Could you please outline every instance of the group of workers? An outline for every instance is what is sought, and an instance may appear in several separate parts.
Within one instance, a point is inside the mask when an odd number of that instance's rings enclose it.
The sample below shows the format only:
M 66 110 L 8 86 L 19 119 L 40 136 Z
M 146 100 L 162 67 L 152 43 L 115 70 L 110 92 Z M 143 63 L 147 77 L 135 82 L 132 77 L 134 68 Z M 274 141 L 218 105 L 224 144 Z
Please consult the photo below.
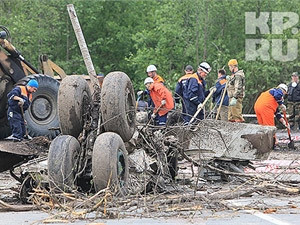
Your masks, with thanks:
M 300 91 L 299 76 L 297 72 L 292 73 L 291 81 L 288 85 L 284 84 L 280 84 L 275 88 L 270 89 L 262 93 L 258 98 L 254 106 L 255 111 L 257 116 L 258 123 L 262 125 L 275 126 L 274 113 L 276 117 L 286 128 L 291 129 L 289 124 L 291 121 L 291 127 L 294 129 L 300 129 L 300 117 L 299 119 L 300 113 Z M 284 114 L 289 113 L 289 120 L 283 117 L 279 110 L 281 110 Z M 284 103 L 284 98 L 286 95 L 287 107 Z
M 205 117 L 203 104 L 208 96 L 213 96 L 213 100 L 219 108 L 220 116 L 220 120 L 227 120 L 233 122 L 244 122 L 242 114 L 242 103 L 245 93 L 245 76 L 242 70 L 238 70 L 238 64 L 236 59 L 231 59 L 228 63 L 229 70 L 231 71 L 231 75 L 227 77 L 224 69 L 220 69 L 218 72 L 218 78 L 216 84 L 208 90 L 205 79 L 211 70 L 211 66 L 206 62 L 202 62 L 198 67 L 196 73 L 191 65 L 187 65 L 185 69 L 185 74 L 180 78 L 176 84 L 174 102 L 171 93 L 164 84 L 163 78 L 157 74 L 157 69 L 153 64 L 147 67 L 147 77 L 144 83 L 151 98 L 160 99 L 154 101 L 154 109 L 151 117 L 155 119 L 155 124 L 160 126 L 165 125 L 168 112 L 173 109 L 174 105 L 182 104 L 182 118 L 185 125 L 191 124 L 193 117 L 201 121 Z M 138 96 L 144 93 L 143 91 L 139 91 Z
M 227 75 L 224 69 L 218 69 L 218 77 L 214 86 L 209 89 L 206 88 L 206 77 L 211 70 L 211 66 L 206 62 L 202 62 L 198 67 L 196 73 L 191 65 L 187 65 L 185 69 L 185 73 L 178 81 L 176 85 L 174 99 L 170 90 L 165 86 L 163 78 L 157 74 L 157 68 L 153 65 L 149 65 L 146 71 L 148 76 L 144 82 L 146 90 L 138 92 L 138 96 L 145 94 L 149 94 L 149 106 L 154 108 L 150 118 L 154 120 L 155 125 L 162 126 L 166 125 L 168 114 L 175 106 L 181 103 L 182 107 L 182 117 L 185 126 L 190 124 L 193 117 L 199 120 L 204 119 L 204 105 L 206 98 L 213 96 L 213 101 L 218 109 L 218 114 L 221 120 L 233 122 L 245 122 L 242 113 L 242 104 L 245 93 L 245 76 L 243 70 L 238 69 L 238 63 L 236 59 L 231 59 L 228 63 L 228 68 L 232 75 Z M 289 116 L 294 122 L 292 125 L 299 128 L 300 120 L 299 116 L 300 106 L 300 86 L 298 72 L 292 73 L 292 81 L 288 86 L 283 83 L 260 94 L 255 103 L 254 108 L 259 125 L 275 126 L 274 115 L 285 126 L 289 128 L 289 124 L 282 116 L 279 109 L 286 113 L 286 107 L 284 104 L 284 95 L 288 95 Z M 7 113 L 12 133 L 12 135 L 7 138 L 16 141 L 20 141 L 29 136 L 26 133 L 25 124 L 24 111 L 27 110 L 32 100 L 32 95 L 37 89 L 39 85 L 37 81 L 33 79 L 28 82 L 26 86 L 17 86 L 8 93 L 8 109 Z M 102 86 L 104 75 L 99 73 L 98 78 L 100 86 Z
M 182 117 L 185 126 L 190 124 L 193 116 L 201 121 L 205 117 L 203 107 L 206 98 L 213 95 L 213 101 L 218 109 L 218 115 L 221 120 L 233 122 L 243 122 L 245 121 L 242 115 L 242 105 L 245 94 L 245 76 L 243 70 L 239 70 L 237 59 L 231 59 L 228 63 L 228 68 L 231 74 L 227 75 L 225 69 L 219 69 L 217 81 L 213 87 L 207 89 L 205 79 L 211 70 L 210 65 L 206 62 L 202 62 L 198 67 L 196 73 L 191 65 L 186 66 L 184 75 L 177 82 L 175 90 L 174 102 L 171 93 L 164 84 L 163 78 L 157 74 L 157 68 L 153 65 L 148 66 L 147 71 L 148 77 L 144 80 L 149 94 L 154 103 L 154 110 L 151 117 L 155 119 L 155 124 L 161 126 L 166 125 L 167 116 L 168 112 L 176 105 L 181 103 L 182 107 Z M 300 121 L 299 115 L 300 107 L 300 87 L 298 73 L 292 73 L 292 81 L 288 86 L 282 83 L 275 87 L 261 93 L 257 99 L 254 106 L 254 110 L 257 116 L 258 124 L 269 126 L 275 126 L 274 115 L 285 127 L 289 128 L 289 123 L 283 117 L 281 112 L 286 112 L 286 107 L 284 104 L 284 96 L 288 94 L 288 105 L 291 105 L 289 113 L 294 120 L 294 125 L 299 127 Z M 145 92 L 138 92 L 139 95 Z

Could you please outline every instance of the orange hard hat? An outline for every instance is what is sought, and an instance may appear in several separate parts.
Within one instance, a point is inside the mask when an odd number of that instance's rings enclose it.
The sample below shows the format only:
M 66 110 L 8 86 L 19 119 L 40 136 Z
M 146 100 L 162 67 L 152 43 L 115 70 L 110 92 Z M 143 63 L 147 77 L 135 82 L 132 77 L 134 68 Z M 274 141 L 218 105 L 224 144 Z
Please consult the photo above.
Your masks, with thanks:
M 228 66 L 234 66 L 238 65 L 238 63 L 236 59 L 231 59 L 230 61 L 229 59 Z

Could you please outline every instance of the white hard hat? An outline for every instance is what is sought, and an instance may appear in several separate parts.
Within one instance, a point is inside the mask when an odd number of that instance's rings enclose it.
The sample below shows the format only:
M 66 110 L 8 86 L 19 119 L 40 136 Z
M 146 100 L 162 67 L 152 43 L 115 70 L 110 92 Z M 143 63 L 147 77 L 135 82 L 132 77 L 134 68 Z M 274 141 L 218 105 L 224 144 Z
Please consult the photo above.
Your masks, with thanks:
M 157 69 L 155 65 L 149 65 L 147 68 L 147 72 L 157 71 Z
M 199 68 L 206 73 L 208 73 L 212 70 L 211 69 L 210 65 L 206 62 L 202 62 L 199 66 L 198 68 Z
M 279 88 L 285 91 L 286 93 L 288 90 L 288 89 L 287 85 L 282 83 L 283 84 L 279 84 L 278 87 Z
M 153 83 L 154 81 L 151 77 L 147 77 L 144 82 L 144 86 L 145 85 L 148 83 Z

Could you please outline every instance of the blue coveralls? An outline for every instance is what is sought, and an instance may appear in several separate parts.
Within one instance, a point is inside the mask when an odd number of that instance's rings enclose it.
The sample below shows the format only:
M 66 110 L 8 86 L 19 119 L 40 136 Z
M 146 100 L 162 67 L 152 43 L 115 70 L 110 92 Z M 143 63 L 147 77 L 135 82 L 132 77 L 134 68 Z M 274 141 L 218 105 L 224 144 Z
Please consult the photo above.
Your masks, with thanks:
M 284 95 L 283 91 L 279 88 L 274 88 L 269 91 L 269 93 L 273 96 L 274 96 L 275 99 L 278 104 L 278 105 L 282 105 L 284 102 Z M 281 114 L 279 109 L 277 108 L 275 112 L 275 115 L 278 120 L 281 120 L 279 119 L 283 118 Z
M 27 91 L 26 86 L 16 86 L 15 88 L 10 91 L 7 95 L 8 99 L 8 109 L 7 114 L 10 125 L 12 132 L 12 136 L 21 140 L 22 140 L 24 136 L 26 133 L 24 121 L 19 103 L 19 101 L 13 99 L 14 95 L 15 96 L 21 97 L 24 101 L 23 110 L 27 110 L 30 104 L 30 100 L 33 96 Z
M 198 73 L 194 73 L 196 74 L 189 75 L 185 75 L 181 78 L 179 80 L 176 86 L 176 91 L 175 89 L 176 94 L 182 97 L 184 106 L 182 111 L 183 115 L 184 124 L 187 125 L 191 119 L 194 114 L 196 113 L 198 105 L 204 102 L 205 98 L 209 93 L 209 91 L 205 91 L 206 81 L 202 79 Z M 201 120 L 204 119 L 204 113 L 202 109 L 197 116 L 196 118 Z M 178 102 L 178 97 L 177 100 Z
M 222 75 L 217 81 L 215 85 L 216 89 L 215 93 L 213 95 L 213 102 L 214 102 L 218 105 L 220 105 L 221 100 L 223 93 L 223 91 L 226 85 L 226 75 Z M 227 106 L 229 105 L 229 98 L 227 92 L 224 97 L 222 105 Z

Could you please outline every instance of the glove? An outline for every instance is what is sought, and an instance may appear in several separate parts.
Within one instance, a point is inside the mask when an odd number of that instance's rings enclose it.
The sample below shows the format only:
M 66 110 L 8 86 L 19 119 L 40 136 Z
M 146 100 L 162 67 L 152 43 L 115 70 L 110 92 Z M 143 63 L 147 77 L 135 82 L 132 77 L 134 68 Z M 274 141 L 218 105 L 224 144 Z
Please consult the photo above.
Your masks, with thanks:
M 138 96 L 142 95 L 144 91 L 140 90 L 142 91 L 138 91 L 137 93 L 137 97 Z
M 162 106 L 166 104 L 166 100 L 162 100 L 161 103 Z
M 200 104 L 198 104 L 197 109 L 198 111 L 198 109 L 203 107 L 203 104 L 201 102 Z
M 23 100 L 25 99 L 20 98 L 22 99 L 17 100 L 19 101 L 18 104 L 19 106 L 23 106 L 25 101 Z
M 211 92 L 215 92 L 216 91 L 216 87 L 212 87 L 208 90 Z
M 156 115 L 154 112 L 151 116 L 152 119 L 155 119 Z
M 237 103 L 237 99 L 234 97 L 233 97 L 230 102 L 229 105 L 230 106 L 235 106 Z
M 286 111 L 286 106 L 283 104 L 282 104 L 279 106 L 282 111 Z

